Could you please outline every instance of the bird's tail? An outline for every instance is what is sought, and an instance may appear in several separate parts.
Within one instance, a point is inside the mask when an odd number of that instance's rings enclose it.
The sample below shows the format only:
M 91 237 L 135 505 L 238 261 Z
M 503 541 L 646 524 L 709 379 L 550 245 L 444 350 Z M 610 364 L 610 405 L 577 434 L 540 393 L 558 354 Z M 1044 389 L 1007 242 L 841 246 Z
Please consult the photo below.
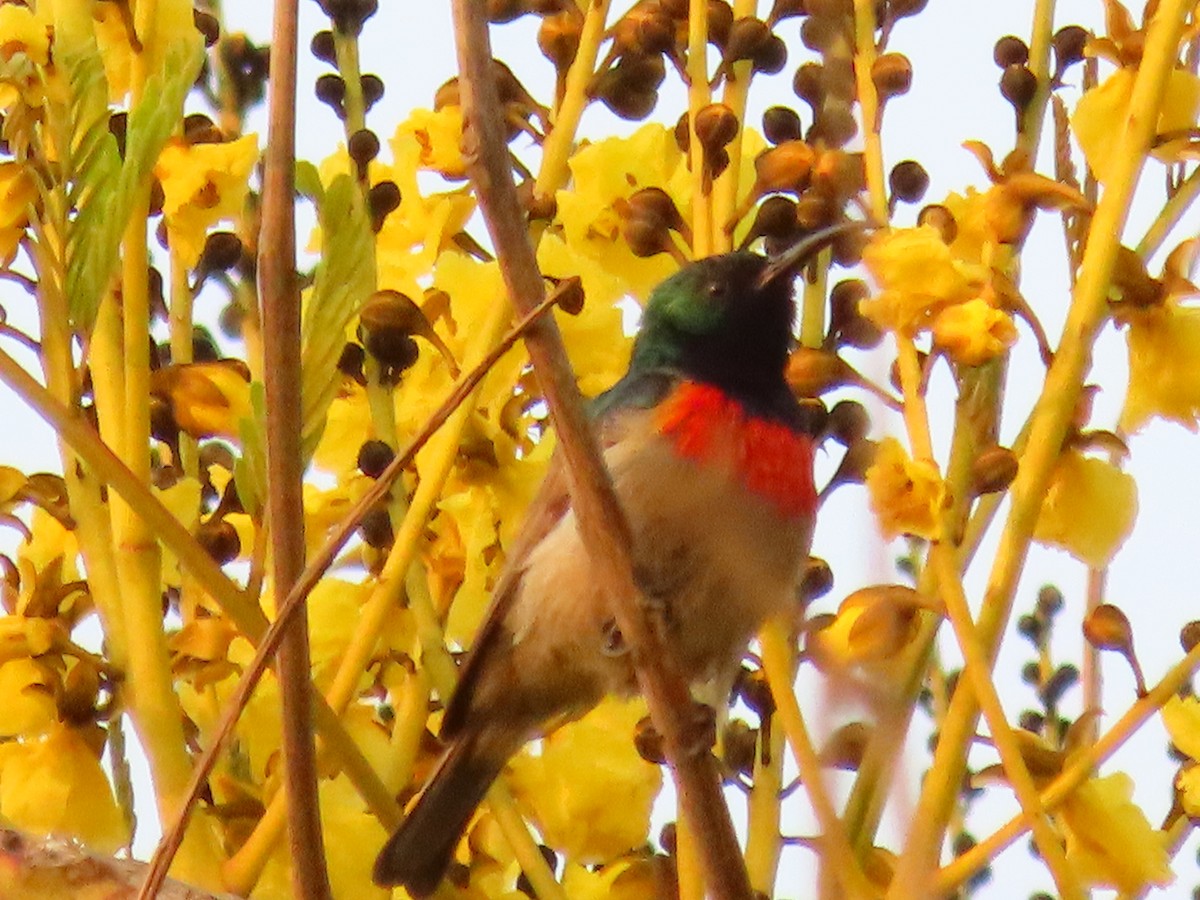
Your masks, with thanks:
M 474 812 L 507 760 L 509 753 L 480 738 L 486 736 L 468 732 L 457 739 L 442 759 L 424 791 L 404 821 L 388 840 L 377 857 L 373 872 L 373 881 L 380 886 L 402 885 L 413 897 L 426 897 L 436 889 L 451 862 L 454 851 Z

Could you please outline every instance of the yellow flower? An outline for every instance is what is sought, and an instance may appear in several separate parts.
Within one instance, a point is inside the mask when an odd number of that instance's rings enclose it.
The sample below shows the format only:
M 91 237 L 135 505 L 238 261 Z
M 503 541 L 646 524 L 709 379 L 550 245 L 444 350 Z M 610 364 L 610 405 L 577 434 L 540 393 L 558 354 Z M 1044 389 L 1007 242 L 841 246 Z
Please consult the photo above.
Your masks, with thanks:
M 0 816 L 23 829 L 38 834 L 74 837 L 99 852 L 111 853 L 127 842 L 128 830 L 109 783 L 92 748 L 78 730 L 58 724 L 43 738 L 0 744 Z
M 650 822 L 650 812 L 661 785 L 660 768 L 643 760 L 633 746 L 632 731 L 644 714 L 644 704 L 608 699 L 581 720 L 567 725 L 545 738 L 541 756 L 521 755 L 511 763 L 513 792 L 530 809 L 547 844 L 565 853 L 572 862 L 587 864 L 607 861 L 645 842 Z
M 43 101 L 42 90 L 42 76 L 47 73 L 36 71 L 50 63 L 50 24 L 46 15 L 30 10 L 27 6 L 14 3 L 0 5 L 0 70 L 4 76 L 0 83 L 0 109 L 9 109 L 22 99 L 30 106 L 40 107 Z
M 966 302 L 948 307 L 936 314 L 933 321 L 932 332 L 935 345 L 944 350 L 959 365 L 972 366 L 979 365 L 1003 353 L 1017 341 L 1017 331 L 1010 316 L 979 297 Z
M 17 162 L 0 163 L 0 263 L 7 265 L 12 262 L 29 221 L 28 213 L 30 207 L 38 197 L 37 187 L 25 167 Z M 6 9 L 17 7 L 0 6 L 0 15 Z
M 422 190 L 418 176 L 424 149 L 415 138 L 411 125 L 407 122 L 400 125 L 389 143 L 393 156 L 393 164 L 378 168 L 378 180 L 390 179 L 397 185 L 401 197 L 399 206 L 387 216 L 377 237 L 377 255 L 379 271 L 379 288 L 396 290 L 420 298 L 423 285 L 439 256 L 452 245 L 452 239 L 464 229 L 476 206 L 472 194 L 462 191 L 432 193 Z
M 458 105 L 451 105 L 436 111 L 413 109 L 408 119 L 399 125 L 394 142 L 406 139 L 414 142 L 419 149 L 419 168 L 436 171 L 451 179 L 465 178 L 466 167 L 461 148 L 463 125 L 462 111 Z
M 621 218 L 616 207 L 639 189 L 659 187 L 672 197 L 686 219 L 689 202 L 686 160 L 676 143 L 672 132 L 660 124 L 647 124 L 627 138 L 616 137 L 604 139 L 577 150 L 570 159 L 571 187 L 557 193 L 557 219 L 561 222 L 564 241 L 573 250 L 600 263 L 624 284 L 624 292 L 645 301 L 651 289 L 679 267 L 666 253 L 644 258 L 635 256 L 621 236 Z
M 1195 761 L 1200 760 L 1200 701 L 1195 696 L 1184 698 L 1173 695 L 1162 708 L 1160 713 L 1171 740 L 1177 749 Z M 1200 766 L 1191 765 L 1178 772 L 1176 784 L 1184 810 L 1190 817 L 1200 816 Z
M 923 605 L 915 591 L 899 585 L 881 585 L 858 590 L 846 597 L 829 625 L 810 634 L 806 646 L 809 653 L 822 670 L 853 665 L 885 663 L 903 650 L 915 635 L 919 612 Z
M 891 539 L 901 534 L 906 534 L 936 540 L 941 536 L 940 513 L 944 504 L 945 487 L 936 467 L 930 460 L 912 460 L 896 438 L 885 438 L 879 444 L 874 461 L 867 471 L 865 478 L 871 507 L 885 538 Z
M 1132 802 L 1133 781 L 1127 774 L 1119 772 L 1102 778 L 1092 778 L 1081 785 L 1064 801 L 1057 814 L 1066 836 L 1067 861 L 1084 884 L 1115 888 L 1123 893 L 1136 894 L 1149 885 L 1166 886 L 1175 879 L 1169 865 L 1165 835 L 1153 828 L 1140 808 Z
M 164 216 L 172 249 L 179 253 L 184 265 L 189 268 L 196 264 L 203 248 L 207 230 L 219 220 L 236 218 L 241 212 L 249 176 L 258 158 L 257 135 L 249 134 L 228 143 L 207 143 L 190 145 L 178 139 L 170 141 L 160 155 L 154 171 L 164 190 Z
M 14 658 L 0 664 L 0 696 L 5 697 L 0 716 L 0 737 L 29 736 L 43 734 L 59 720 L 54 694 L 56 679 L 38 662 L 28 656 Z M 0 621 L 5 624 L 24 621 L 23 617 L 5 616 Z M 29 622 L 44 622 L 49 620 L 30 619 Z
M 953 257 L 969 263 L 982 264 L 984 260 L 984 247 L 992 238 L 987 222 L 987 192 L 981 192 L 972 187 L 968 187 L 963 195 L 951 192 L 942 203 L 954 217 L 955 227 L 955 237 L 949 246 Z
M 1109 562 L 1131 532 L 1137 509 L 1137 488 L 1133 478 L 1105 460 L 1084 456 L 1075 450 L 1067 450 L 1059 458 L 1051 479 L 1034 532 L 1034 539 L 1041 543 L 1061 548 L 1093 568 L 1102 568 Z
M 1120 134 L 1127 118 L 1136 74 L 1136 68 L 1120 68 L 1101 83 L 1085 93 L 1078 103 L 1071 119 L 1072 127 L 1090 168 L 1098 180 L 1103 183 L 1110 179 L 1117 160 L 1112 156 L 1117 144 L 1114 138 Z M 1157 124 L 1157 134 L 1168 134 L 1194 128 L 1200 108 L 1200 78 L 1188 71 L 1173 69 L 1170 73 Z M 1170 160 L 1176 154 L 1176 150 L 1167 145 L 1160 152 Z
M 880 295 L 860 302 L 860 311 L 882 328 L 912 335 L 928 325 L 932 316 L 947 306 L 970 299 L 978 294 L 980 281 L 976 273 L 955 258 L 936 230 L 931 226 L 899 229 L 878 233 L 863 251 L 863 262 L 882 291 Z
M 1200 358 L 1200 308 L 1182 306 L 1172 298 L 1159 305 L 1128 314 L 1127 342 L 1129 365 L 1129 386 L 1119 425 L 1126 432 L 1138 431 L 1154 416 L 1177 422 L 1192 431 L 1196 431 L 1200 412 L 1200 370 L 1194 362 Z

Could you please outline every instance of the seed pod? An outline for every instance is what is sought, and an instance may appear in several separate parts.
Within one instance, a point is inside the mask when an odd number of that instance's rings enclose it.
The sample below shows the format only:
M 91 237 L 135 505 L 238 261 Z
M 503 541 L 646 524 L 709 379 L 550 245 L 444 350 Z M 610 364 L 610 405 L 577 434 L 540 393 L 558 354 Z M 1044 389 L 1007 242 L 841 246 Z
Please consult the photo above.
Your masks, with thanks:
M 837 344 L 851 346 L 861 349 L 870 349 L 880 344 L 884 334 L 875 323 L 863 316 L 859 310 L 859 302 L 869 296 L 869 290 L 863 281 L 856 279 L 849 279 L 839 282 L 830 292 L 830 335 Z
M 1064 605 L 1064 599 L 1060 590 L 1052 585 L 1044 585 L 1038 592 L 1036 603 L 1038 614 L 1047 619 L 1052 619 L 1061 611 Z
M 766 674 L 763 670 L 742 668 L 737 683 L 737 691 L 744 703 L 763 721 L 771 717 L 777 708 Z
M 363 378 L 363 366 L 365 359 L 365 350 L 360 344 L 349 342 L 344 345 L 335 368 L 345 376 L 361 382 Z
M 871 76 L 882 102 L 907 93 L 911 87 L 912 77 L 912 66 L 907 57 L 899 53 L 887 53 L 878 57 L 872 67 Z
M 843 147 L 857 134 L 858 124 L 848 102 L 827 103 L 819 113 L 812 129 L 814 138 L 824 141 L 830 147 Z
M 752 68 L 755 72 L 766 75 L 773 75 L 782 71 L 787 64 L 788 54 L 787 46 L 783 39 L 772 33 L 767 40 L 759 47 L 752 59 Z
M 894 166 L 889 175 L 889 185 L 893 199 L 908 203 L 915 203 L 920 201 L 924 196 L 928 188 L 930 179 L 928 173 L 920 163 L 914 160 L 905 160 Z
M 588 88 L 588 95 L 603 102 L 613 113 L 626 120 L 641 120 L 652 112 L 658 100 L 658 89 L 665 77 L 665 67 L 661 55 L 639 56 L 631 54 L 622 57 L 616 65 L 594 76 Z
M 724 730 L 722 743 L 723 759 L 726 769 L 732 772 L 739 772 L 748 776 L 752 775 L 757 754 L 758 738 L 758 730 L 752 727 L 746 722 L 740 719 L 734 719 L 727 724 Z
M 772 28 L 785 19 L 805 15 L 809 12 L 806 0 L 775 0 L 766 21 L 768 25 Z
M 796 217 L 796 203 L 788 197 L 780 195 L 773 195 L 765 199 L 759 206 L 750 228 L 742 242 L 741 249 L 745 249 L 756 240 L 760 238 L 766 239 L 767 253 L 771 256 L 781 248 L 792 245 L 799 235 L 799 228 Z
M 226 136 L 207 115 L 200 113 L 194 113 L 185 116 L 183 126 L 183 135 L 185 142 L 191 145 L 211 143 L 225 143 Z
M 772 106 L 765 111 L 762 118 L 763 133 L 768 142 L 772 144 L 777 144 L 790 140 L 800 140 L 803 136 L 803 127 L 799 116 L 794 109 L 783 106 Z
M 999 68 L 1004 69 L 1012 65 L 1025 65 L 1029 59 L 1029 49 L 1026 43 L 1020 38 L 1009 34 L 999 39 L 994 46 L 993 55 L 994 62 Z

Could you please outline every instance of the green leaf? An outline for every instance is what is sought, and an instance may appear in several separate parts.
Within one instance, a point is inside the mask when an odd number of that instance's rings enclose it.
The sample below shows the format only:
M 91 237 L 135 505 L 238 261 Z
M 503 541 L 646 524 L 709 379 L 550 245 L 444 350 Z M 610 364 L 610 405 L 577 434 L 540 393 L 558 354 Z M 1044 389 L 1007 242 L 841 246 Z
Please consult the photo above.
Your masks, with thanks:
M 267 458 L 265 438 L 266 430 L 266 397 L 264 385 L 260 382 L 252 382 L 250 389 L 250 398 L 254 419 L 245 418 L 240 421 L 239 430 L 242 446 L 242 454 L 236 461 L 234 467 L 234 478 L 239 498 L 246 512 L 253 517 L 257 517 L 267 496 Z
M 301 389 L 302 403 L 302 450 L 305 462 L 309 460 L 321 436 L 329 407 L 341 381 L 336 365 L 344 346 L 347 328 L 375 287 L 373 248 L 374 238 L 359 187 L 348 174 L 339 174 L 321 194 L 313 192 L 318 201 L 318 218 L 322 232 L 322 256 L 316 270 L 314 287 L 305 304 L 302 321 Z M 310 172 L 304 174 L 305 189 L 311 188 Z M 298 167 L 297 184 L 302 180 Z
M 306 160 L 300 160 L 295 163 L 295 183 L 296 191 L 302 196 L 320 204 L 325 199 L 325 192 L 317 166 Z
M 67 258 L 67 291 L 73 324 L 84 333 L 91 329 L 101 298 L 118 264 L 121 239 L 132 212 L 134 201 L 149 184 L 155 162 L 182 115 L 184 99 L 194 83 L 204 58 L 201 43 L 189 39 L 176 41 L 164 55 L 164 66 L 148 78 L 141 100 L 128 117 L 125 159 L 114 171 L 111 154 L 103 149 L 94 167 L 80 175 L 77 192 L 81 199 L 68 241 Z

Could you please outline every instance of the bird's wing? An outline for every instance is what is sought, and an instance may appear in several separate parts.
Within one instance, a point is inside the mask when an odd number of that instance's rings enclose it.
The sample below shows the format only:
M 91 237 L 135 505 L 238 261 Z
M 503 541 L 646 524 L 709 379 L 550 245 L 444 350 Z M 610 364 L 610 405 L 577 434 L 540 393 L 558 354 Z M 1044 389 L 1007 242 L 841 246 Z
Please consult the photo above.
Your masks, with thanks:
M 481 673 L 491 666 L 491 660 L 506 653 L 512 638 L 505 625 L 508 611 L 518 594 L 530 551 L 544 539 L 570 508 L 569 475 L 561 453 L 557 449 L 552 456 L 545 479 L 527 512 L 525 522 L 509 550 L 507 564 L 495 587 L 490 605 L 477 632 L 470 651 L 460 671 L 458 684 L 448 704 L 442 721 L 441 736 L 443 740 L 452 740 L 460 733 L 466 721 Z M 652 371 L 634 376 L 628 375 L 592 403 L 593 423 L 603 450 L 620 441 L 622 433 L 622 411 L 652 408 L 668 393 L 677 381 L 677 376 L 672 372 Z

